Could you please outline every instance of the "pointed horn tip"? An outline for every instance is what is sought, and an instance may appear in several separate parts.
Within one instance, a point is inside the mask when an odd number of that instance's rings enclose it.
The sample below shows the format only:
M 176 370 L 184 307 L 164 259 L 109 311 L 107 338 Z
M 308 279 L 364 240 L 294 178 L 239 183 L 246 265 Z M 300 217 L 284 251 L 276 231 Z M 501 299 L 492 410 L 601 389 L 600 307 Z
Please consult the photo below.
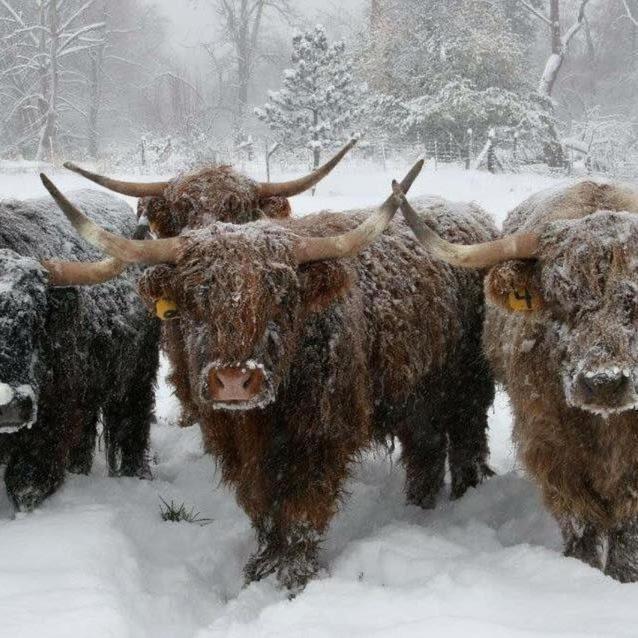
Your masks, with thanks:
M 40 177 L 41 181 L 47 190 L 51 193 L 57 189 L 53 183 L 47 176 L 46 174 L 42 173 L 40 173 Z
M 67 169 L 72 171 L 77 172 L 79 168 L 76 164 L 72 162 L 67 161 L 63 163 L 63 167 Z

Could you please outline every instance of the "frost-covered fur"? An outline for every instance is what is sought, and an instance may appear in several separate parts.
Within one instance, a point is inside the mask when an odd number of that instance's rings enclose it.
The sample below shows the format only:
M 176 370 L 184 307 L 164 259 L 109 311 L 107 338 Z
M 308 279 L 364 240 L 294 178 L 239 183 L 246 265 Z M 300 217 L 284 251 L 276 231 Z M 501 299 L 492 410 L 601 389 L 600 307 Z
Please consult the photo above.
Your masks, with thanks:
M 395 220 L 381 238 L 355 258 L 296 265 L 293 248 L 297 236 L 322 236 L 348 231 L 374 211 L 366 210 L 346 214 L 320 213 L 299 219 L 267 220 L 239 225 L 218 223 L 181 234 L 186 243 L 175 266 L 161 266 L 146 270 L 139 287 L 149 305 L 162 296 L 176 301 L 180 317 L 166 323 L 166 344 L 174 369 L 172 380 L 188 410 L 198 414 L 207 450 L 219 459 L 224 481 L 235 487 L 239 501 L 253 521 L 259 545 L 244 571 L 248 582 L 275 572 L 282 584 L 293 590 L 301 588 L 318 569 L 317 546 L 336 509 L 352 460 L 369 444 L 395 434 L 401 440 L 407 473 L 407 498 L 412 503 L 431 508 L 442 485 L 448 443 L 455 498 L 487 474 L 486 411 L 493 398 L 492 381 L 479 347 L 483 316 L 481 275 L 433 262 L 402 220 Z M 206 392 L 207 370 L 220 363 L 231 366 L 261 366 L 266 383 L 257 403 L 241 406 L 215 405 Z M 416 202 L 440 232 L 453 241 L 484 241 L 496 235 L 492 224 L 481 210 L 431 199 Z
M 586 181 L 563 189 L 539 193 L 512 212 L 505 224 L 506 233 L 532 230 L 542 234 L 537 262 L 509 262 L 493 268 L 486 281 L 487 295 L 494 303 L 488 310 L 484 343 L 499 380 L 504 383 L 511 398 L 515 416 L 515 437 L 523 464 L 540 485 L 547 504 L 563 527 L 566 555 L 577 556 L 622 581 L 638 581 L 638 384 L 638 190 L 631 187 Z M 511 313 L 501 307 L 509 291 L 523 286 L 541 297 L 541 309 L 534 313 Z
M 237 172 L 229 166 L 223 165 L 203 168 L 180 176 L 174 180 L 166 190 L 163 197 L 149 197 L 140 199 L 138 203 L 138 216 L 146 216 L 154 232 L 160 237 L 174 237 L 187 228 L 198 228 L 217 221 L 236 223 L 242 223 L 254 221 L 264 217 L 273 218 L 285 218 L 290 216 L 290 204 L 285 197 L 274 197 L 260 198 L 258 191 L 258 184 L 249 178 Z
M 18 509 L 31 510 L 62 483 L 66 469 L 87 473 L 91 468 L 98 416 L 102 418 L 110 472 L 127 475 L 148 476 L 146 450 L 153 403 L 153 388 L 158 361 L 158 322 L 150 316 L 135 291 L 135 271 L 106 284 L 92 287 L 49 288 L 46 273 L 39 260 L 50 258 L 88 261 L 102 257 L 79 238 L 53 201 L 46 200 L 0 201 L 0 385 L 5 399 L 11 395 L 12 404 L 0 400 L 0 449 L 7 464 L 5 479 L 8 492 Z M 114 232 L 130 236 L 134 228 L 134 218 L 129 207 L 117 198 L 98 192 L 82 191 L 69 196 L 95 220 Z
M 250 222 L 265 218 L 283 219 L 291 215 L 291 206 L 286 197 L 259 197 L 257 183 L 228 166 L 222 165 L 202 168 L 177 177 L 165 192 L 163 197 L 146 197 L 138 200 L 138 218 L 147 220 L 154 235 L 160 238 L 175 237 L 185 230 L 200 228 L 218 221 L 238 224 Z M 187 409 L 187 394 L 182 396 L 183 383 L 174 383 L 182 405 L 181 426 L 189 426 L 196 422 L 198 416 Z M 176 358 L 181 347 L 176 344 L 179 337 L 169 326 L 162 331 L 163 348 L 174 353 Z M 171 382 L 174 371 L 169 378 Z

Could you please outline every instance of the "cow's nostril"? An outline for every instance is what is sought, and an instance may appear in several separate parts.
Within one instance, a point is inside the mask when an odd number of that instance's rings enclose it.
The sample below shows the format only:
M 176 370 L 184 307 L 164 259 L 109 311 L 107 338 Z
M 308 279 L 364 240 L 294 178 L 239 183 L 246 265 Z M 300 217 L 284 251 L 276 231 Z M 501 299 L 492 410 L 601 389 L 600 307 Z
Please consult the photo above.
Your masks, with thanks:
M 589 372 L 579 375 L 578 382 L 582 390 L 584 396 L 588 402 L 607 404 L 614 401 L 620 395 L 625 391 L 629 384 L 629 380 L 628 376 L 615 370 L 604 370 L 593 373 Z
M 229 368 L 214 368 L 209 371 L 208 388 L 210 396 L 213 400 L 222 402 L 235 401 L 247 401 L 258 395 L 262 390 L 264 379 L 264 373 L 259 369 L 245 369 L 238 367 L 233 367 Z

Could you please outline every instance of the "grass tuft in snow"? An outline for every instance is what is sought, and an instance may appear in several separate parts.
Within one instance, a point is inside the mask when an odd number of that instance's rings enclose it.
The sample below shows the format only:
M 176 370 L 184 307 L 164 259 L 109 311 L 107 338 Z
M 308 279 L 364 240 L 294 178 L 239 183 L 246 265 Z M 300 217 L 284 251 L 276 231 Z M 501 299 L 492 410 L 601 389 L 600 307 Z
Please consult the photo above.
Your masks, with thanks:
M 193 524 L 197 524 L 203 526 L 211 523 L 214 519 L 201 517 L 200 512 L 196 512 L 193 506 L 189 510 L 184 502 L 178 505 L 172 500 L 168 502 L 159 496 L 161 502 L 160 509 L 160 514 L 163 521 L 168 522 L 185 522 Z

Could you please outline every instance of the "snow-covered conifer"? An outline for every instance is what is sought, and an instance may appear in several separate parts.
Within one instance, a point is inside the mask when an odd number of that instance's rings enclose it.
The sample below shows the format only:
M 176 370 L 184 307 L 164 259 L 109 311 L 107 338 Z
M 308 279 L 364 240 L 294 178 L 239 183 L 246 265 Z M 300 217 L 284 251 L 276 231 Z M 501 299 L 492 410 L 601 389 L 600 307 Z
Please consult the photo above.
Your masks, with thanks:
M 360 88 L 353 78 L 353 62 L 346 52 L 345 44 L 341 41 L 330 45 L 324 27 L 317 26 L 312 30 L 295 35 L 293 39 L 292 67 L 284 71 L 281 90 L 270 92 L 266 105 L 256 110 L 257 117 L 268 125 L 280 142 L 288 147 L 307 147 L 313 150 L 314 167 L 319 165 L 322 149 L 340 143 L 348 137 L 357 119 L 360 107 Z

